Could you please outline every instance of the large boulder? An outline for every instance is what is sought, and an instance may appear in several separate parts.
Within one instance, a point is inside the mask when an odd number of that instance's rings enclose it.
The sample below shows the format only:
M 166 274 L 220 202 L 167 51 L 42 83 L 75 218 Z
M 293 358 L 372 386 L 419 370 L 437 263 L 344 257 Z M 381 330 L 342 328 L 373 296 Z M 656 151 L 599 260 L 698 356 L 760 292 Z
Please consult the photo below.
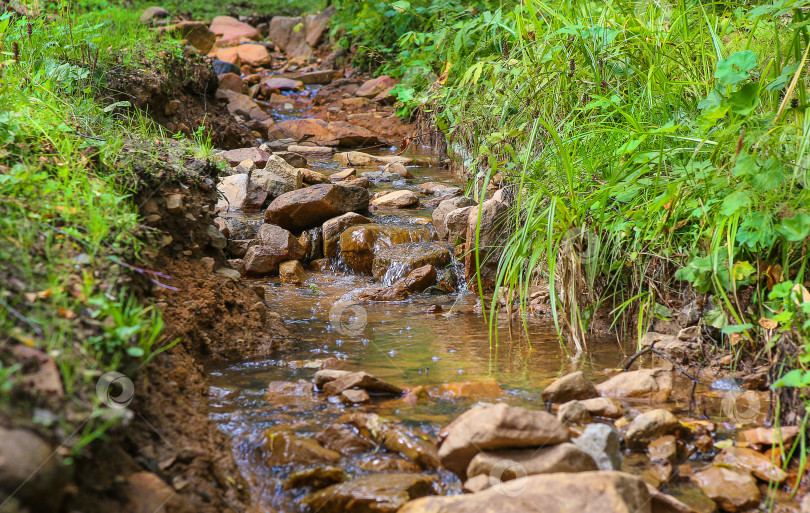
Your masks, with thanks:
M 465 276 L 471 288 L 478 290 L 476 275 L 480 275 L 481 284 L 485 290 L 493 288 L 497 277 L 497 269 L 502 251 L 502 247 L 508 234 L 506 224 L 509 207 L 503 203 L 493 199 L 484 202 L 477 208 L 469 210 L 465 248 Z M 480 264 L 479 270 L 476 264 L 477 260 Z M 479 227 L 479 211 L 480 213 L 480 230 Z
M 305 497 L 301 502 L 306 511 L 322 513 L 395 513 L 409 501 L 435 493 L 434 487 L 435 477 L 426 475 L 411 473 L 384 473 L 364 476 L 349 482 L 333 485 Z
M 209 28 L 215 35 L 220 36 L 220 41 L 224 42 L 237 40 L 241 38 L 256 39 L 260 38 L 258 31 L 253 27 L 245 23 L 241 22 L 237 19 L 229 16 L 219 16 L 214 18 Z
M 33 511 L 61 511 L 60 504 L 64 495 L 64 487 L 67 483 L 67 468 L 52 446 L 33 433 L 23 429 L 8 429 L 0 426 L 0 501 L 6 502 L 7 494 L 12 494 Z M 15 511 L 12 503 L 8 511 Z
M 557 403 L 563 403 L 574 400 L 583 400 L 598 397 L 598 393 L 594 386 L 581 370 L 564 376 L 556 380 L 543 390 L 542 397 L 544 401 L 551 401 Z
M 399 163 L 405 165 L 410 165 L 413 161 L 411 158 L 391 155 L 385 156 L 373 155 L 356 151 L 351 151 L 334 154 L 334 159 L 347 167 L 357 167 L 381 165 L 386 165 L 392 163 Z
M 467 469 L 467 477 L 471 478 L 478 475 L 486 475 L 495 477 L 502 482 L 531 475 L 561 472 L 582 472 L 599 470 L 593 458 L 583 450 L 571 443 L 563 443 L 538 449 L 509 450 L 480 452 L 471 461 Z
M 761 493 L 754 479 L 749 472 L 715 466 L 711 466 L 703 471 L 692 474 L 691 479 L 701 490 L 708 497 L 717 503 L 719 507 L 726 511 L 733 513 L 758 506 L 761 499 Z
M 446 224 L 446 217 L 449 213 L 465 207 L 475 205 L 475 201 L 470 198 L 462 196 L 452 198 L 441 201 L 432 214 L 433 223 L 440 239 L 445 239 L 448 235 L 448 228 Z M 466 235 L 467 218 L 464 218 L 464 231 Z
M 493 405 L 481 405 L 468 410 L 443 429 L 440 435 L 439 457 L 445 467 L 461 477 L 465 477 L 468 465 L 475 455 L 481 451 L 513 448 L 534 447 L 558 444 L 569 440 L 568 430 L 552 415 L 544 411 L 526 409 L 500 403 Z
M 651 498 L 644 481 L 633 475 L 614 471 L 604 472 L 591 472 L 541 474 L 514 480 L 500 486 L 495 486 L 482 492 L 468 495 L 422 498 L 408 503 L 398 513 L 524 513 L 541 511 L 545 513 L 652 513 Z
M 294 231 L 298 231 L 321 225 L 326 221 L 334 217 L 350 212 L 367 211 L 369 202 L 368 190 L 361 188 L 327 184 L 312 186 L 283 194 L 274 200 L 267 209 L 265 213 L 265 221 L 275 224 Z
M 329 258 L 333 258 L 337 256 L 338 252 L 338 244 L 339 238 L 343 231 L 352 226 L 372 223 L 371 219 L 353 212 L 349 212 L 340 216 L 330 219 L 324 223 L 322 227 L 323 241 L 323 256 Z
M 477 208 L 474 206 L 467 206 L 450 211 L 445 217 L 445 225 L 448 239 L 452 242 L 458 240 L 462 241 L 466 240 L 467 227 L 469 216 L 471 211 Z
M 255 180 L 248 180 L 248 174 L 238 174 L 229 176 L 223 178 L 217 186 L 220 197 L 215 208 L 222 211 L 240 210 L 245 211 L 256 210 L 260 209 L 265 202 L 268 196 L 267 191 Z
M 404 243 L 429 241 L 435 238 L 435 232 L 423 225 L 380 225 L 366 224 L 349 227 L 340 235 L 339 244 L 339 253 L 344 262 L 354 271 L 371 274 L 375 254 L 385 248 Z
M 673 387 L 673 380 L 671 371 L 660 369 L 643 369 L 641 370 L 621 373 L 600 384 L 596 385 L 596 389 L 602 396 L 616 398 L 632 398 L 647 399 L 651 402 L 656 403 L 665 402 L 669 397 Z

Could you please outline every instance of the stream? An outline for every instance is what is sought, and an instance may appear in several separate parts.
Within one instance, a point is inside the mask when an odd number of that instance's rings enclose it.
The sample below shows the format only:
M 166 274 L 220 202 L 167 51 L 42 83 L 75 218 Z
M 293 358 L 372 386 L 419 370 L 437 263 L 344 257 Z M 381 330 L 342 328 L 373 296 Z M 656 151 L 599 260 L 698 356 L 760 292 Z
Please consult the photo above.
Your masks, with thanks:
M 346 421 L 346 414 L 374 413 L 414 438 L 434 445 L 440 429 L 479 402 L 502 402 L 531 409 L 543 409 L 540 392 L 555 379 L 579 369 L 596 384 L 613 375 L 636 350 L 634 341 L 621 345 L 614 336 L 589 340 L 590 353 L 574 357 L 561 344 L 550 315 L 523 318 L 499 316 L 496 334 L 485 321 L 477 294 L 467 292 L 462 263 L 452 264 L 459 281 L 449 287 L 453 292 L 430 290 L 410 296 L 406 301 L 353 303 L 351 292 L 380 285 L 371 276 L 353 273 L 337 259 L 331 266 L 323 271 L 308 269 L 303 284 L 282 284 L 279 277 L 245 279 L 247 284 L 264 286 L 269 309 L 281 315 L 296 342 L 272 358 L 244 361 L 213 369 L 210 378 L 210 416 L 232 441 L 235 457 L 248 483 L 258 511 L 289 512 L 308 511 L 302 500 L 315 489 L 313 478 L 339 483 L 339 469 L 353 477 L 392 471 L 426 473 L 435 477 L 437 494 L 462 494 L 462 482 L 450 471 L 417 464 L 383 447 L 344 453 L 337 462 L 316 450 L 297 453 L 284 460 L 268 456 L 273 441 L 282 435 L 321 440 L 320 432 Z M 336 397 L 328 398 L 313 389 L 313 375 L 321 367 L 363 371 L 406 390 L 405 398 L 376 397 L 366 404 L 344 404 Z M 701 382 L 692 398 L 690 381 L 677 375 L 675 390 L 667 406 L 684 422 L 711 425 L 712 438 L 718 441 L 733 435 L 737 427 L 722 415 L 721 395 Z M 407 167 L 414 178 L 371 184 L 370 195 L 382 190 L 411 190 L 427 199 L 419 186 L 431 182 L 464 188 L 463 178 L 435 164 L 437 156 L 412 148 L 407 155 L 424 164 Z M 419 207 L 406 209 L 378 208 L 370 212 L 374 223 L 407 229 L 431 223 L 432 208 Z M 685 478 L 669 485 L 666 490 L 699 511 L 714 511 L 717 507 Z M 329 175 L 345 168 L 330 156 L 308 156 L 308 169 Z M 624 470 L 639 475 L 649 471 L 647 456 L 624 452 Z M 269 111 L 277 119 L 308 118 L 308 109 Z M 252 225 L 262 224 L 263 212 L 228 213 Z M 394 155 L 398 147 L 359 149 L 376 155 Z M 630 401 L 624 405 L 631 412 L 646 406 Z M 697 455 L 687 465 L 705 465 Z M 641 367 L 652 367 L 650 359 L 642 358 Z M 313 95 L 318 86 L 308 86 L 307 97 Z

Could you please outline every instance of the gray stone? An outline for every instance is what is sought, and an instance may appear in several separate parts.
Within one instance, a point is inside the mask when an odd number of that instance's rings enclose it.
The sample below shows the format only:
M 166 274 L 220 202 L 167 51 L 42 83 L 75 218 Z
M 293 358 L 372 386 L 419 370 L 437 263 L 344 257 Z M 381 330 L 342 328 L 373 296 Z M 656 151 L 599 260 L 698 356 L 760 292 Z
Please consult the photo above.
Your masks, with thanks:
M 589 424 L 585 429 L 581 436 L 573 440 L 573 443 L 592 457 L 600 470 L 621 470 L 620 437 L 614 428 L 605 424 Z
M 475 201 L 466 197 L 461 196 L 442 201 L 434 211 L 432 215 L 434 225 L 440 238 L 443 239 L 448 236 L 448 228 L 446 224 L 446 217 L 449 213 L 465 207 L 475 205 Z M 462 237 L 466 235 L 467 223 L 467 218 L 463 219 L 463 232 Z

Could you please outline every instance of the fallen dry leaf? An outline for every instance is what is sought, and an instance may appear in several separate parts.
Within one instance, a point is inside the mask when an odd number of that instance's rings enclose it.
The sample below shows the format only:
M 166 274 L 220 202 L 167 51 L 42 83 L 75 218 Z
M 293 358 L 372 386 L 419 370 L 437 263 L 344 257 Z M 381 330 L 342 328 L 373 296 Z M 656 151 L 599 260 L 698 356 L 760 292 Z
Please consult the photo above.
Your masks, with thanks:
M 764 317 L 759 319 L 758 324 L 765 329 L 771 330 L 777 328 L 778 324 L 778 322 L 772 319 L 764 318 Z

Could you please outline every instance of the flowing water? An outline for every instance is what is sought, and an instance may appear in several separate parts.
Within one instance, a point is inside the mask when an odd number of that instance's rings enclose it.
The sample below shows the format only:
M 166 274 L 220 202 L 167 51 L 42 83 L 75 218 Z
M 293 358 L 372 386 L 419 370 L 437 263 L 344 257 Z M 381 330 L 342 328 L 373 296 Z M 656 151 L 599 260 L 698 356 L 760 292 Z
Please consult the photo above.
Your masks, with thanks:
M 303 285 L 282 285 L 276 277 L 253 281 L 266 287 L 269 307 L 283 317 L 296 341 L 273 358 L 242 362 L 214 370 L 210 377 L 211 415 L 232 441 L 237 461 L 248 480 L 257 505 L 269 511 L 300 511 L 299 501 L 309 489 L 285 490 L 284 481 L 297 471 L 324 465 L 316 460 L 282 465 L 269 461 L 263 447 L 277 433 L 287 432 L 311 438 L 349 412 L 372 412 L 399 424 L 416 437 L 435 440 L 439 429 L 480 400 L 500 401 L 537 408 L 543 407 L 539 392 L 555 377 L 580 369 L 597 382 L 619 367 L 635 346 L 622 346 L 613 338 L 590 341 L 591 354 L 572 359 L 560 344 L 551 317 L 535 318 L 498 318 L 498 329 L 493 331 L 485 321 L 477 295 L 466 293 L 460 279 L 453 292 L 442 294 L 416 294 L 406 301 L 355 305 L 345 300 L 352 291 L 380 285 L 368 275 L 354 274 L 338 263 L 326 272 L 310 271 Z M 375 398 L 367 405 L 349 406 L 312 392 L 312 376 L 324 361 L 331 358 L 339 360 L 341 369 L 362 370 L 403 388 L 425 387 L 431 397 L 417 401 Z M 342 457 L 338 465 L 354 477 L 384 470 L 414 470 L 413 465 L 394 454 L 381 450 Z M 433 181 L 462 187 L 462 180 L 446 169 L 435 167 L 410 167 L 415 179 L 375 184 L 370 192 L 386 189 L 410 189 L 418 192 L 418 184 Z M 372 216 L 376 223 L 403 226 L 423 225 L 431 220 L 431 208 L 376 210 Z M 701 394 L 702 418 L 722 420 L 718 396 Z M 427 470 L 438 477 L 442 493 L 461 493 L 457 477 L 445 471 Z M 310 168 L 328 174 L 342 168 L 330 158 L 310 159 Z M 682 413 L 689 409 L 689 385 L 686 381 L 671 408 Z M 446 383 L 482 383 L 487 386 L 466 397 L 463 388 L 447 387 Z M 669 490 L 685 499 L 695 490 L 688 486 Z M 632 458 L 627 460 L 628 471 L 643 472 L 643 464 L 634 470 Z M 261 215 L 243 214 L 242 218 L 260 223 Z M 721 423 L 718 432 L 730 426 Z M 393 148 L 375 152 L 390 153 Z

